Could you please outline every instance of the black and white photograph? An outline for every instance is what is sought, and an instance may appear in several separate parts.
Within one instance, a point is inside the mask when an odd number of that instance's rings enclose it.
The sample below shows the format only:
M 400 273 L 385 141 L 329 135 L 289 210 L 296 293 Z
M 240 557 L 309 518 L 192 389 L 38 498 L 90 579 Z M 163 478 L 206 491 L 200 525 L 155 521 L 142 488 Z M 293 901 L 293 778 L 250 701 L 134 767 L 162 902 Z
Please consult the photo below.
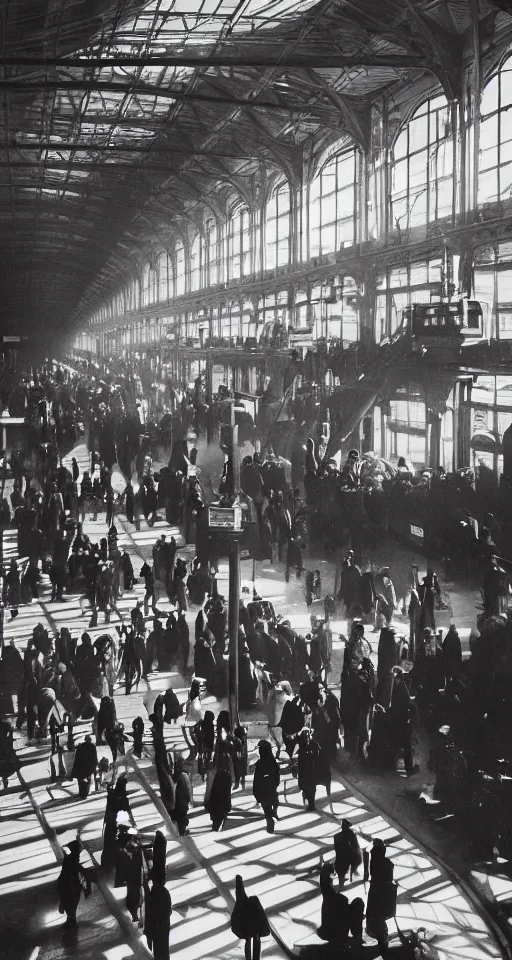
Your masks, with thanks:
M 512 960 L 512 0 L 0 0 L 0 958 L 12 960 Z

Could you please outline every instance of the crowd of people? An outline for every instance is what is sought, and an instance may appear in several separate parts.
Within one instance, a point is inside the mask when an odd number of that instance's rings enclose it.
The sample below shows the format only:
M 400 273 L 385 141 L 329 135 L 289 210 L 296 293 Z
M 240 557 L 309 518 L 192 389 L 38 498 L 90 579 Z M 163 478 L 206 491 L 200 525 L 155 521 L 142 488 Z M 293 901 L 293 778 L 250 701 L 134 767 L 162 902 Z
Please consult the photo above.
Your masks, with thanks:
M 342 820 L 340 831 L 333 838 L 333 859 L 319 864 L 319 887 L 322 899 L 318 938 L 341 950 L 350 948 L 350 956 L 358 956 L 357 949 L 367 947 L 363 934 L 365 917 L 367 936 L 376 941 L 383 957 L 388 956 L 389 940 L 388 921 L 396 915 L 397 885 L 393 880 L 393 866 L 382 840 L 374 840 L 353 828 L 348 820 Z M 113 879 L 115 888 L 126 887 L 126 907 L 133 921 L 141 926 L 156 960 L 168 960 L 170 923 L 173 902 L 166 886 L 166 839 L 161 830 L 152 838 L 138 827 L 131 807 L 126 773 L 121 773 L 108 784 L 104 820 L 101 866 L 105 876 Z M 228 712 L 221 710 L 214 725 L 213 714 L 204 714 L 209 731 L 201 730 L 201 721 L 195 725 L 193 740 L 202 756 L 207 781 L 204 803 L 214 830 L 218 830 L 229 813 L 231 787 L 243 784 L 248 767 L 242 744 L 244 732 L 240 727 L 232 732 Z M 156 704 L 150 717 L 155 764 L 162 803 L 181 836 L 188 836 L 188 813 L 193 791 L 182 754 L 173 759 L 165 746 L 161 707 Z M 236 897 L 231 919 L 231 929 L 235 936 L 245 941 L 245 955 L 252 960 L 260 960 L 261 939 L 271 935 L 271 927 L 258 898 L 247 896 L 242 877 L 237 875 L 235 887 Z M 59 911 L 66 914 L 66 927 L 75 927 L 81 893 L 89 897 L 96 872 L 80 863 L 81 844 L 78 838 L 67 845 L 58 882 Z M 253 794 L 266 819 L 268 832 L 273 833 L 279 805 L 280 767 L 268 740 L 259 743 L 259 758 L 254 767 Z M 369 883 L 367 903 L 359 897 L 350 902 L 342 891 L 347 880 L 353 883 L 364 866 L 363 883 Z M 299 740 L 299 783 L 301 765 L 305 770 L 314 756 L 311 737 L 303 732 Z M 92 754 L 96 750 L 87 735 L 81 746 Z M 332 883 L 335 875 L 338 882 L 338 891 Z M 414 957 L 411 938 L 411 953 L 399 955 Z M 139 755 L 135 742 L 134 755 Z
M 123 362 L 90 376 L 90 370 L 75 375 L 60 368 L 33 373 L 23 395 L 36 442 L 30 463 L 12 458 L 12 492 L 2 500 L 2 524 L 16 526 L 20 562 L 12 561 L 3 579 L 2 600 L 12 620 L 22 604 L 38 597 L 43 572 L 50 576 L 51 602 L 62 603 L 67 593 L 79 594 L 92 631 L 103 614 L 106 631 L 94 640 L 86 630 L 79 639 L 64 625 L 53 636 L 38 623 L 22 654 L 13 643 L 5 646 L 0 666 L 1 716 L 13 716 L 29 738 L 51 738 L 52 777 L 77 779 L 79 798 L 86 800 L 94 783 L 97 789 L 128 748 L 138 758 L 152 751 L 161 800 L 180 836 L 188 836 L 192 789 L 189 771 L 195 768 L 205 784 L 204 805 L 214 832 L 221 830 L 230 812 L 233 791 L 244 787 L 249 774 L 247 728 L 232 724 L 228 711 L 202 710 L 204 691 L 220 700 L 228 693 L 229 644 L 227 606 L 216 585 L 217 558 L 211 554 L 206 528 L 207 497 L 196 471 L 197 448 L 187 438 L 191 426 L 198 436 L 230 421 L 231 402 L 221 397 L 212 414 L 198 382 L 193 390 L 153 386 L 152 369 L 138 370 Z M 418 773 L 413 751 L 415 730 L 423 723 L 431 740 L 437 795 L 451 804 L 489 761 L 506 758 L 509 624 L 502 616 L 508 585 L 489 526 L 478 532 L 469 513 L 464 517 L 476 540 L 485 544 L 484 611 L 486 615 L 466 666 L 455 626 L 438 642 L 435 615 L 443 601 L 434 569 L 410 585 L 408 637 L 399 635 L 393 625 L 398 602 L 390 569 L 363 572 L 360 564 L 369 514 L 386 531 L 385 491 L 379 480 L 366 487 L 367 462 L 353 449 L 341 468 L 310 440 L 289 462 L 268 449 L 243 458 L 238 496 L 229 444 L 221 443 L 226 455 L 217 501 L 224 506 L 241 501 L 252 556 L 284 563 L 285 579 L 304 576 L 306 605 L 316 610 L 323 596 L 320 571 L 304 569 L 306 544 L 348 533 L 347 549 L 334 592 L 325 596 L 323 616 L 311 616 L 311 630 L 304 636 L 257 594 L 240 600 L 238 646 L 240 709 L 261 706 L 268 718 L 270 739 L 260 742 L 251 785 L 269 834 L 275 833 L 282 769 L 296 777 L 307 810 L 314 811 L 319 787 L 331 792 L 331 767 L 341 747 L 376 771 L 396 770 L 401 757 L 408 776 Z M 160 839 L 150 844 L 118 814 L 131 814 L 123 776 L 108 788 L 102 864 L 127 886 L 127 908 L 136 922 L 144 899 L 146 936 L 156 959 L 169 956 L 170 898 L 158 854 Z M 321 866 L 320 885 L 323 900 L 320 937 L 343 946 L 360 946 L 363 921 L 385 955 L 396 896 L 391 862 L 376 843 L 365 871 L 370 884 L 367 906 L 333 889 L 334 872 L 342 888 L 347 871 L 359 868 L 357 839 L 345 822 L 334 863 Z M 129 732 L 117 718 L 114 691 L 119 682 L 128 694 L 153 673 L 177 670 L 189 686 L 187 701 L 181 704 L 171 686 L 156 697 L 149 717 L 151 738 L 146 737 L 144 718 L 136 717 Z M 118 517 L 138 530 L 143 516 L 151 529 L 162 511 L 168 523 L 181 526 L 187 543 L 195 543 L 196 557 L 188 564 L 179 556 L 175 538 L 155 534 L 151 555 L 135 573 L 129 552 L 118 549 Z M 232 931 L 246 941 L 246 955 L 256 959 L 269 925 L 238 877 Z M 60 906 L 73 927 L 81 891 L 89 889 L 78 843 L 68 846 L 59 883 Z M 0 720 L 0 774 L 5 788 L 19 766 L 9 720 Z M 91 469 L 81 475 L 76 459 L 66 468 L 60 457 L 83 429 L 91 455 Z M 332 621 L 336 616 L 348 621 L 341 678 L 332 675 Z M 165 725 L 181 723 L 190 755 L 172 757 L 166 748 Z M 117 603 L 141 579 L 145 594 L 124 621 Z M 94 521 L 104 511 L 108 534 L 96 543 L 82 531 L 85 517 Z M 158 470 L 152 465 L 157 442 L 169 451 L 168 465 Z M 501 844 L 507 836 L 504 817 L 495 819 L 491 842 Z M 483 652 L 490 633 L 498 654 L 491 673 Z M 412 482 L 399 464 L 395 487 L 403 495 Z M 379 629 L 377 665 L 364 630 Z M 91 721 L 91 734 L 72 736 L 78 720 Z M 195 626 L 192 644 L 186 613 L 194 607 Z M 499 698 L 494 698 L 497 661 L 502 667 Z M 464 756 L 464 778 L 451 758 Z M 158 438 L 148 421 L 160 413 Z M 104 745 L 111 751 L 111 763 L 98 755 Z M 123 481 L 115 486 L 116 463 Z

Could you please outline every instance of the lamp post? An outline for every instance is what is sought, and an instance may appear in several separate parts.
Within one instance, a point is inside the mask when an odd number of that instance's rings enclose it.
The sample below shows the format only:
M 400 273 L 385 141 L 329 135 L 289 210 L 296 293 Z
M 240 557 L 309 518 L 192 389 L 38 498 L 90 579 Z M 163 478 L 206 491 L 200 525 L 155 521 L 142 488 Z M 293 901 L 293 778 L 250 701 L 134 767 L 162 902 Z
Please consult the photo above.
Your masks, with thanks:
M 229 647 L 228 688 L 229 709 L 232 729 L 239 724 L 239 646 L 238 642 L 239 620 L 240 574 L 240 543 L 237 537 L 231 544 L 229 559 L 229 602 L 228 613 Z
M 240 570 L 240 540 L 238 535 L 233 540 L 230 547 L 229 562 L 229 594 L 228 617 L 229 641 L 229 673 L 228 692 L 229 706 L 232 729 L 239 723 L 239 644 L 238 640 L 239 626 Z M 235 423 L 235 405 L 233 400 L 231 408 L 231 449 L 235 503 L 239 501 L 240 487 L 240 461 L 238 445 L 238 427 Z
M 233 727 L 239 723 L 239 650 L 238 645 L 240 582 L 240 540 L 243 535 L 242 508 L 240 501 L 240 470 L 238 444 L 238 428 L 234 423 L 234 403 L 231 409 L 231 424 L 228 429 L 230 434 L 223 442 L 223 449 L 228 452 L 229 468 L 228 506 L 222 503 L 210 505 L 208 509 L 208 559 L 221 557 L 228 558 L 229 566 L 228 642 L 226 659 L 227 664 L 228 700 L 231 722 Z

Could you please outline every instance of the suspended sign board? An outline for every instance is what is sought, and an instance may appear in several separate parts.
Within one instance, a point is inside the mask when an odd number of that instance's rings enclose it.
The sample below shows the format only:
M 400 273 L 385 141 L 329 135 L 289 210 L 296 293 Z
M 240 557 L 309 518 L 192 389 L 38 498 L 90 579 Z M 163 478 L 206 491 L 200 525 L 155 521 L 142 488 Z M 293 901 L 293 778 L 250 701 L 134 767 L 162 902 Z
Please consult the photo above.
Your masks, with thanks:
M 223 507 L 211 506 L 208 510 L 208 525 L 211 530 L 220 530 L 237 532 L 242 531 L 242 512 L 241 507 Z
M 420 539 L 424 539 L 424 531 L 421 527 L 411 524 L 410 527 L 410 531 L 411 535 L 416 537 Z

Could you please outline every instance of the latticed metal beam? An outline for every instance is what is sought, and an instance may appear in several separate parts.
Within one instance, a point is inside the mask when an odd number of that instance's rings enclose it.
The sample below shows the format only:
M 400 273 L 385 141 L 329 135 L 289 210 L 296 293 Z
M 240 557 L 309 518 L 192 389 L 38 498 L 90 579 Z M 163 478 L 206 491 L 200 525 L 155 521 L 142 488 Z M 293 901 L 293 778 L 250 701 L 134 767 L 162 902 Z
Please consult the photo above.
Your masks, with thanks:
M 307 53 L 291 56 L 282 56 L 282 44 L 276 44 L 274 53 L 254 55 L 248 52 L 242 52 L 243 44 L 237 44 L 233 54 L 223 53 L 201 55 L 157 56 L 148 55 L 140 57 L 75 57 L 38 58 L 34 57 L 0 57 L 0 66 L 8 67 L 33 68 L 60 67 L 90 69 L 104 69 L 114 67 L 178 67 L 183 66 L 192 68 L 225 67 L 248 67 L 263 68 L 267 67 L 292 68 L 314 67 L 321 68 L 349 68 L 370 66 L 374 67 L 405 68 L 409 66 L 424 66 L 426 62 L 417 56 L 394 54 L 373 55 L 363 52 L 356 56 L 344 56 L 340 54 L 329 54 Z
M 219 221 L 225 217 L 224 203 L 233 190 L 252 203 L 258 175 L 262 192 L 280 170 L 295 185 L 302 183 L 304 158 L 320 150 L 328 130 L 344 146 L 355 141 L 366 152 L 371 146 L 371 103 L 399 88 L 399 114 L 405 113 L 413 95 L 401 93 L 407 82 L 429 73 L 439 78 L 450 100 L 459 91 L 461 52 L 468 47 L 466 34 L 447 27 L 449 16 L 438 17 L 433 0 L 311 0 L 287 13 L 273 0 L 257 14 L 257 29 L 251 30 L 251 17 L 244 7 L 238 33 L 228 33 L 241 13 L 236 1 L 234 14 L 220 7 L 212 13 L 181 14 L 174 0 L 5 0 L 4 42 L 0 42 L 0 97 L 5 99 L 0 118 L 1 257 L 5 281 L 0 316 L 23 323 L 26 302 L 50 324 L 84 317 L 146 262 L 156 236 L 167 250 L 178 234 L 185 241 L 190 223 L 211 212 Z M 481 17 L 511 6 L 512 0 L 469 0 L 439 0 L 439 4 Z M 504 45 L 509 27 L 495 26 Z
M 209 157 L 214 156 L 225 158 L 249 160 L 260 160 L 260 155 L 253 155 L 223 152 L 209 152 L 200 149 L 171 147 L 165 144 L 160 144 L 150 140 L 145 144 L 134 144 L 128 143 L 124 145 L 96 142 L 92 139 L 86 143 L 41 141 L 28 143 L 21 141 L 15 141 L 8 144 L 8 150 L 31 151 L 38 152 L 44 150 L 57 152 L 64 151 L 87 152 L 87 151 L 112 152 L 168 153 L 188 156 L 193 155 Z M 7 148 L 0 144 L 0 152 Z M 47 162 L 51 165 L 51 159 Z
M 163 173 L 169 176 L 173 171 L 169 165 L 163 164 L 146 163 L 141 167 L 131 162 L 124 162 L 108 163 L 106 159 L 96 159 L 90 162 L 42 160 L 40 166 L 34 161 L 0 161 L 0 168 L 15 170 L 25 170 L 29 169 L 39 174 L 44 170 L 51 175 L 52 171 L 59 170 L 64 172 L 83 171 L 92 173 L 97 172 L 113 174 L 122 174 L 127 171 L 135 172 L 139 174 L 153 172 Z M 77 183 L 88 182 L 84 180 L 61 181 L 62 185 L 71 185 Z M 263 159 L 255 157 L 255 161 Z M 12 182 L 16 186 L 16 181 Z
M 272 101 L 265 101 L 254 99 L 250 92 L 247 98 L 231 96 L 214 96 L 173 89 L 169 87 L 153 86 L 146 84 L 133 84 L 114 81 L 84 80 L 47 80 L 43 78 L 39 81 L 25 81 L 15 78 L 10 80 L 0 79 L 0 90 L 8 90 L 15 93 L 28 91 L 51 90 L 61 91 L 74 89 L 98 92 L 129 94 L 133 96 L 147 96 L 178 101 L 192 101 L 242 107 L 249 106 L 274 111 L 295 113 L 302 112 L 312 112 L 314 105 L 298 103 L 289 105 Z

